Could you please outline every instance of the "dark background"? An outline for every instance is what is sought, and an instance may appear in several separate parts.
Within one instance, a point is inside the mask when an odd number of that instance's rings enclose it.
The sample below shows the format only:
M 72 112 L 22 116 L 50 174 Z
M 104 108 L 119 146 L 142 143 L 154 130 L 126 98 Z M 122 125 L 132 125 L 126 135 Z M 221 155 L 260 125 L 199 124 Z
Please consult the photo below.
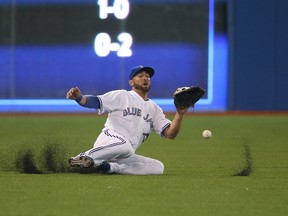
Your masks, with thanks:
M 167 4 L 163 5 L 153 4 L 131 4 L 129 17 L 124 21 L 116 19 L 113 15 L 109 15 L 108 18 L 103 20 L 99 19 L 99 12 L 95 5 L 45 5 L 29 6 L 17 5 L 14 12 L 15 14 L 14 26 L 16 33 L 15 44 L 35 44 L 39 43 L 48 44 L 91 43 L 98 32 L 106 32 L 112 35 L 116 35 L 121 31 L 133 32 L 135 40 L 140 43 L 145 42 L 177 42 L 202 43 L 207 44 L 207 40 L 208 30 L 207 26 L 208 20 L 207 14 L 208 8 L 208 4 Z M 0 44 L 11 44 L 11 25 L 7 18 L 11 18 L 12 6 L 2 6 L 0 9 L 0 14 L 2 22 L 0 29 Z M 215 6 L 215 14 L 216 18 L 215 27 L 215 32 L 222 32 L 226 31 L 226 4 L 220 3 Z

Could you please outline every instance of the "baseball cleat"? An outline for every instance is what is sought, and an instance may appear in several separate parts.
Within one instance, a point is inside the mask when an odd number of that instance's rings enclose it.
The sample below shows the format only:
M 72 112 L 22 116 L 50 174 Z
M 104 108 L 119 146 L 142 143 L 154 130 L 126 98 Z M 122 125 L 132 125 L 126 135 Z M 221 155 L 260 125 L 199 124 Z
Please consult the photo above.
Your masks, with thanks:
M 99 164 L 100 165 L 95 166 L 96 170 L 101 173 L 106 174 L 108 174 L 110 170 L 111 167 L 109 163 L 105 161 L 104 161 Z
M 71 166 L 75 166 L 87 168 L 93 166 L 94 162 L 93 159 L 87 156 L 74 156 L 76 157 L 71 157 L 68 161 L 70 165 Z

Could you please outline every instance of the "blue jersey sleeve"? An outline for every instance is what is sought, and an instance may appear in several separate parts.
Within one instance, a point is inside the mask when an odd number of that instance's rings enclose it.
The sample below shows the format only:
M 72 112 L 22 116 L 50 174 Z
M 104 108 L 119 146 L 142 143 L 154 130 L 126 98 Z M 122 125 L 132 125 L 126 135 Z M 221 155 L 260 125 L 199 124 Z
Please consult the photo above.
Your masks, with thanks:
M 99 109 L 100 107 L 100 102 L 97 96 L 89 95 L 85 95 L 86 97 L 86 103 L 83 105 L 79 104 L 82 106 L 88 108 L 92 108 Z

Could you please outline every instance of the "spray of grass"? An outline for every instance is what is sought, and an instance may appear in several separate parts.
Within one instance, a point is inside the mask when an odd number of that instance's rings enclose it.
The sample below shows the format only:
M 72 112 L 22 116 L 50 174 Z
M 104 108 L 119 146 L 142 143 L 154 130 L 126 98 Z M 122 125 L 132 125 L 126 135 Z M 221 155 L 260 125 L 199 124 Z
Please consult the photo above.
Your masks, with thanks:
M 15 163 L 15 169 L 21 173 L 36 174 L 42 174 L 42 173 L 37 167 L 35 163 L 35 156 L 32 150 L 33 149 L 27 148 L 29 149 L 23 149 L 19 151 L 18 152 Z
M 248 144 L 244 144 L 243 147 L 244 152 L 245 164 L 242 168 L 234 172 L 233 176 L 250 176 L 252 174 L 253 170 L 253 161 L 251 153 L 251 150 Z
M 91 168 L 70 167 L 68 163 L 68 158 L 66 154 L 66 151 L 62 144 L 57 141 L 49 139 L 46 139 L 43 144 L 37 147 L 32 148 L 26 145 L 22 144 L 19 150 L 17 151 L 15 156 L 11 157 L 11 154 L 2 154 L 5 155 L 9 155 L 9 158 L 15 158 L 11 165 L 7 164 L 5 165 L 4 161 L 10 161 L 1 156 L 1 166 L 3 170 L 10 171 L 16 171 L 21 173 L 32 174 L 38 174 L 61 173 L 77 173 L 84 174 L 95 173 L 95 169 Z

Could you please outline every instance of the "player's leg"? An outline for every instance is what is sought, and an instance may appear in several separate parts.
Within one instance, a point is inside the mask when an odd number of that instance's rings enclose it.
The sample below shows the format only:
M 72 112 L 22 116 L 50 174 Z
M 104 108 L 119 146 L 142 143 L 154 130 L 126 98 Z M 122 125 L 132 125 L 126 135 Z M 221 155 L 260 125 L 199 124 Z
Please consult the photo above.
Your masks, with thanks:
M 117 160 L 114 162 L 110 162 L 110 168 L 109 173 L 127 174 L 134 175 L 159 175 L 163 174 L 164 170 L 164 166 L 162 162 L 158 160 L 134 154 L 135 155 L 130 156 L 130 157 Z
M 97 167 L 101 162 L 115 160 L 128 157 L 134 154 L 135 151 L 130 142 L 117 133 L 109 130 L 104 130 L 98 137 L 94 144 L 93 148 L 76 156 L 69 159 L 69 164 L 72 166 L 89 167 L 93 165 Z

